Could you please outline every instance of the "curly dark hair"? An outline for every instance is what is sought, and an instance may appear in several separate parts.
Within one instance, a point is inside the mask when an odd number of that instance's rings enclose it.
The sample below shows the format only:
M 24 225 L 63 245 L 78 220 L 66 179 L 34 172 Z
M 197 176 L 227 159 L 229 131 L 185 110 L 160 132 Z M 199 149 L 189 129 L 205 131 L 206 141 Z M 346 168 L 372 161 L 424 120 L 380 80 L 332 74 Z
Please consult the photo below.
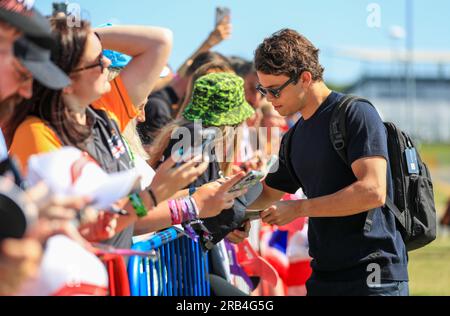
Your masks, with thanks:
M 255 53 L 255 66 L 257 71 L 267 74 L 274 75 L 300 76 L 302 72 L 306 71 L 310 72 L 314 81 L 323 81 L 324 68 L 319 64 L 319 50 L 306 38 L 294 30 L 290 29 L 284 29 L 275 33 L 270 37 L 265 39 L 258 47 Z

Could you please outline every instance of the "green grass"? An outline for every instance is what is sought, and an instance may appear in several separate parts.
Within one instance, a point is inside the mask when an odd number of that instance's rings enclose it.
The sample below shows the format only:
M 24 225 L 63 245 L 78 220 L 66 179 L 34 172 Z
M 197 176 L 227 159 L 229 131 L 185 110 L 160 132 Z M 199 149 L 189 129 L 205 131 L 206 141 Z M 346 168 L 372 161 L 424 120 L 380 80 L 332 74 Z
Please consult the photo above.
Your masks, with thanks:
M 438 215 L 441 216 L 443 215 L 447 202 L 450 198 L 450 192 L 448 188 L 441 185 L 437 183 L 434 183 L 434 188 L 435 204 Z
M 425 247 L 419 250 L 410 253 L 409 267 L 410 285 L 410 294 L 414 296 L 450 296 L 450 238 L 444 238 L 442 237 Z
M 432 168 L 440 167 L 441 168 L 446 167 L 450 167 L 450 144 L 431 144 L 423 143 L 418 146 L 421 155 L 424 161 Z

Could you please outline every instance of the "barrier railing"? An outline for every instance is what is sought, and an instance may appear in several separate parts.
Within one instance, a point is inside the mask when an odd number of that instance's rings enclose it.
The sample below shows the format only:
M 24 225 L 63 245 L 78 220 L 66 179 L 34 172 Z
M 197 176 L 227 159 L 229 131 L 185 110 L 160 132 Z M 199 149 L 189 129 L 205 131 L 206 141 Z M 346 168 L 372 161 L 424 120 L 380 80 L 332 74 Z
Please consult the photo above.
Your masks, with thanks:
M 135 243 L 131 249 L 141 251 L 148 251 L 155 250 L 156 254 L 155 258 L 141 257 L 134 256 L 130 258 L 128 266 L 128 272 L 130 284 L 131 296 L 210 296 L 208 254 L 202 251 L 200 245 L 189 238 L 175 228 L 170 228 L 162 232 L 157 233 L 151 236 L 146 240 Z

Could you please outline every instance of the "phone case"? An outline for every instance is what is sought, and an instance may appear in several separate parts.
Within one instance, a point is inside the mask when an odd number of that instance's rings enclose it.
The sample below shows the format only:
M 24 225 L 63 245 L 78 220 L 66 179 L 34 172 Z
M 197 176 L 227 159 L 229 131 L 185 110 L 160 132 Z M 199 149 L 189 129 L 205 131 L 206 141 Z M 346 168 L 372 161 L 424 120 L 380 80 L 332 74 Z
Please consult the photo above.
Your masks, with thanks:
M 251 170 L 243 179 L 233 186 L 229 192 L 231 193 L 244 189 L 251 187 L 257 184 L 260 180 L 264 178 L 265 174 L 257 171 Z
M 220 24 L 225 17 L 230 15 L 230 9 L 229 9 L 225 7 L 219 7 L 217 8 L 216 9 L 216 25 Z

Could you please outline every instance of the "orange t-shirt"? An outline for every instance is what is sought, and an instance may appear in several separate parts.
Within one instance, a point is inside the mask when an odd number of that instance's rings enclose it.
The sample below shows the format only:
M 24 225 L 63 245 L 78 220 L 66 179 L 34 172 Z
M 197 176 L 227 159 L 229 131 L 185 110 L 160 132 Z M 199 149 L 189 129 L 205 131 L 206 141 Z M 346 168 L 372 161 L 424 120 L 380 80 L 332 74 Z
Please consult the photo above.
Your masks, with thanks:
M 63 145 L 53 129 L 48 126 L 44 121 L 34 116 L 29 116 L 18 127 L 14 135 L 12 144 L 10 148 L 10 155 L 17 159 L 22 169 L 26 175 L 27 169 L 27 162 L 31 155 L 53 151 L 63 147 Z M 114 119 L 117 123 L 121 131 L 125 129 L 129 122 L 137 116 L 137 112 L 120 77 L 120 76 L 111 82 L 112 90 L 103 96 L 92 104 L 92 108 L 103 110 L 107 112 L 110 118 Z

